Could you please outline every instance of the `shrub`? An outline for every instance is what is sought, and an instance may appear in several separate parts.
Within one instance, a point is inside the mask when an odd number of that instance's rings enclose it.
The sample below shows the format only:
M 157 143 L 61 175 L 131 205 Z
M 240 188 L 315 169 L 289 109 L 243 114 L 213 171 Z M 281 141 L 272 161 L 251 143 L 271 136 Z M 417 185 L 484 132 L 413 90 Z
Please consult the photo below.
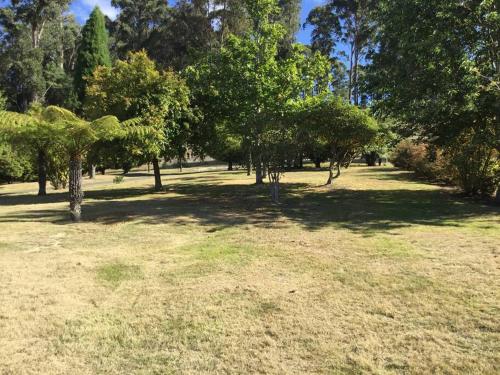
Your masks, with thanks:
M 124 179 L 124 176 L 117 176 L 113 179 L 113 183 L 118 184 L 122 183 Z
M 69 179 L 68 163 L 69 163 L 68 159 L 64 151 L 58 148 L 50 149 L 47 156 L 47 176 L 52 185 L 55 190 L 66 189 Z
M 427 156 L 427 146 L 423 144 L 417 144 L 409 140 L 402 140 L 396 147 L 391 156 L 391 161 L 396 167 L 407 170 L 411 170 L 415 171 L 418 167 L 425 163 Z
M 9 144 L 0 143 L 0 182 L 6 182 L 10 183 L 14 181 L 28 181 L 32 179 L 34 175 L 33 165 L 30 159 L 25 155 L 15 151 Z
M 456 140 L 447 150 L 446 153 L 450 160 L 454 173 L 454 182 L 463 189 L 466 194 L 473 195 L 483 195 L 488 196 L 493 194 L 497 188 L 500 182 L 500 155 L 498 151 L 491 146 L 488 132 L 475 131 L 471 130 L 463 133 Z
M 494 149 L 483 139 L 483 135 L 476 133 L 463 133 L 454 143 L 443 149 L 422 143 L 416 143 L 410 140 L 403 140 L 396 147 L 391 156 L 392 163 L 399 168 L 414 171 L 417 176 L 431 180 L 454 184 L 462 189 L 468 195 L 492 195 L 500 182 L 500 168 L 499 153 Z

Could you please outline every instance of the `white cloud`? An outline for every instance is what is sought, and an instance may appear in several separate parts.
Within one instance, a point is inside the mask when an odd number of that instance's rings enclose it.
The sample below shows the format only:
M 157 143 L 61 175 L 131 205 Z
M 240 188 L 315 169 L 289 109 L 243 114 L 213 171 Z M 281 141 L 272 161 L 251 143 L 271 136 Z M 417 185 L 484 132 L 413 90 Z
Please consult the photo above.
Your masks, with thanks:
M 80 1 L 76 1 L 81 3 L 82 7 L 87 8 L 90 12 L 95 6 L 99 6 L 99 7 L 103 13 L 112 19 L 115 19 L 118 13 L 118 9 L 112 7 L 110 0 L 78 0 Z

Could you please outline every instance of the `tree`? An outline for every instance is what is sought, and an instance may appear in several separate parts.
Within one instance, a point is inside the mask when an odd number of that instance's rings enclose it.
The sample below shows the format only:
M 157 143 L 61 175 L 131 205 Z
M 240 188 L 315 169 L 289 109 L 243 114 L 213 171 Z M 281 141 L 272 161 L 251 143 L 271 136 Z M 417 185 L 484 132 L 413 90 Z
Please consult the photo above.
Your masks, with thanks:
M 205 151 L 214 159 L 228 163 L 228 170 L 232 171 L 235 164 L 243 165 L 245 162 L 247 152 L 243 143 L 243 139 L 230 133 L 228 124 L 220 124 L 215 126 L 213 134 L 208 139 L 209 148 Z
M 163 67 L 171 67 L 176 70 L 180 71 L 197 61 L 198 57 L 218 48 L 217 36 L 213 26 L 217 21 L 217 14 L 213 12 L 208 1 L 204 0 L 194 0 L 190 1 L 186 0 L 179 0 L 171 10 L 169 19 L 165 30 L 161 37 L 155 40 L 155 48 L 151 55 Z M 226 27 L 226 34 L 228 25 L 227 22 L 224 27 Z
M 398 129 L 403 136 L 412 135 L 429 144 L 442 147 L 462 176 L 468 178 L 457 178 L 457 182 L 467 194 L 490 194 L 500 179 L 499 169 L 500 131 L 499 115 L 500 91 L 498 84 L 500 80 L 500 50 L 497 45 L 500 38 L 499 5 L 497 1 L 483 1 L 467 0 L 458 2 L 422 0 L 382 0 L 377 8 L 376 19 L 379 26 L 376 39 L 378 47 L 371 57 L 374 63 L 369 67 L 368 88 L 374 99 L 374 107 L 378 115 L 396 118 L 401 125 Z M 481 159 L 473 163 L 465 162 L 472 157 Z
M 4 111 L 0 112 L 0 125 L 4 132 L 14 133 L 22 136 L 26 135 L 31 136 L 38 134 L 44 136 L 49 133 L 52 141 L 65 152 L 69 160 L 69 190 L 70 212 L 72 220 L 77 222 L 81 220 L 81 205 L 83 200 L 82 179 L 82 161 L 85 154 L 96 141 L 103 139 L 111 139 L 123 134 L 117 118 L 113 116 L 107 116 L 91 122 L 81 119 L 71 112 L 60 107 L 50 106 L 31 115 L 22 114 Z
M 15 30 L 17 22 L 21 22 L 23 28 L 25 27 L 27 32 L 25 41 L 29 41 L 30 45 L 25 45 L 23 49 L 26 51 L 28 61 L 32 67 L 31 72 L 36 74 L 33 77 L 35 84 L 31 87 L 27 93 L 25 109 L 32 102 L 40 101 L 42 97 L 43 72 L 40 68 L 43 62 L 43 53 L 40 48 L 42 40 L 48 27 L 52 20 L 61 17 L 62 12 L 67 6 L 70 0 L 56 0 L 52 1 L 42 0 L 12 0 L 9 8 L 4 10 L 3 15 L 4 24 L 8 29 Z M 21 36 L 23 30 L 16 29 L 17 39 Z M 15 38 L 16 36 L 10 36 Z
M 0 140 L 0 184 L 5 182 L 10 183 L 14 181 L 29 181 L 33 176 L 32 162 L 28 156 L 21 153 L 4 140 Z
M 54 104 L 73 106 L 74 102 L 72 92 L 72 76 L 74 61 L 72 54 L 74 50 L 79 28 L 73 17 L 64 14 L 68 1 L 14 1 L 11 5 L 1 9 L 0 14 L 1 31 L 0 36 L 0 78 L 9 101 L 8 107 L 20 111 L 27 111 L 33 102 L 46 102 Z
M 384 121 L 379 121 L 379 130 L 377 135 L 370 144 L 366 145 L 363 150 L 363 155 L 368 166 L 376 166 L 378 159 L 384 158 L 388 158 L 389 151 L 396 146 L 398 139 L 397 135 L 391 130 L 394 126 L 392 121 L 387 119 Z
M 289 101 L 296 100 L 322 90 L 324 86 L 318 85 L 323 77 L 328 76 L 326 60 L 318 55 L 308 56 L 302 47 L 294 45 L 290 55 L 282 60 L 279 56 L 279 44 L 285 33 L 283 26 L 272 21 L 272 17 L 278 14 L 277 2 L 273 0 L 263 0 L 253 1 L 247 0 L 245 5 L 251 21 L 251 29 L 240 37 L 231 35 L 221 49 L 213 52 L 188 70 L 189 83 L 193 90 L 196 105 L 201 108 L 204 115 L 204 125 L 210 128 L 223 125 L 228 126 L 228 132 L 249 145 L 249 149 L 256 172 L 256 184 L 263 183 L 263 147 L 265 139 L 264 135 L 268 127 L 273 125 L 269 120 L 278 116 Z
M 287 57 L 292 51 L 293 45 L 296 41 L 296 34 L 300 27 L 300 22 L 301 0 L 278 0 L 278 4 L 279 10 L 275 21 L 280 23 L 284 27 L 285 33 L 283 38 L 280 42 L 279 49 L 279 53 L 280 57 Z
M 103 14 L 98 7 L 95 7 L 82 30 L 82 36 L 78 52 L 74 81 L 77 94 L 80 101 L 83 102 L 86 88 L 86 78 L 92 75 L 95 69 L 99 66 L 110 66 L 111 62 L 108 45 L 108 37 L 105 25 L 105 19 Z
M 11 6 L 18 20 L 21 20 L 30 26 L 32 47 L 34 49 L 39 48 L 43 33 L 48 22 L 55 16 L 60 15 L 60 9 L 66 7 L 70 2 L 70 0 L 11 0 Z
M 215 31 L 217 35 L 218 45 L 222 47 L 230 34 L 241 36 L 243 34 L 249 29 L 249 21 L 246 13 L 246 9 L 243 1 L 239 0 L 216 0 L 211 14 L 211 18 L 216 25 L 216 29 Z
M 14 148 L 9 142 L 9 139 L 4 134 L 0 133 L 0 182 L 7 182 L 9 183 L 15 180 L 22 180 L 29 179 L 33 173 L 32 162 L 29 154 L 19 147 Z M 4 111 L 6 107 L 6 98 L 1 91 L 0 94 L 0 111 Z
M 348 70 L 348 91 L 347 96 L 349 101 L 356 105 L 360 104 L 361 95 L 360 88 L 360 64 L 365 56 L 368 52 L 368 48 L 372 43 L 372 39 L 374 31 L 374 25 L 372 11 L 375 2 L 372 0 L 328 0 L 325 5 L 316 8 L 311 11 L 305 23 L 313 26 L 312 39 L 313 48 L 321 51 L 329 56 L 333 53 L 338 42 L 346 43 L 349 47 L 348 56 L 349 69 Z
M 128 134 L 123 146 L 126 151 L 138 157 L 152 162 L 155 176 L 155 188 L 158 192 L 162 187 L 159 159 L 162 155 L 169 153 L 173 143 L 171 134 L 179 127 L 183 126 L 186 118 L 189 118 L 190 109 L 189 90 L 186 84 L 176 73 L 169 71 L 159 71 L 153 61 L 149 59 L 145 51 L 134 53 L 129 53 L 127 61 L 117 61 L 113 67 L 99 67 L 88 81 L 88 89 L 84 107 L 86 115 L 90 118 L 94 118 L 108 114 L 116 115 L 122 121 L 132 118 L 137 120 L 125 123 Z
M 169 13 L 168 2 L 163 0 L 144 0 L 140 1 L 130 0 L 112 0 L 112 5 L 120 10 L 120 12 L 115 22 L 115 33 L 114 37 L 119 58 L 125 58 L 129 52 L 136 52 L 144 49 L 152 56 L 155 52 L 154 48 L 159 47 L 156 43 L 168 28 L 168 19 Z
M 347 168 L 352 162 L 356 156 L 360 154 L 364 146 L 370 144 L 375 138 L 379 130 L 378 124 L 366 111 L 344 102 L 339 97 L 322 97 L 320 96 L 304 101 L 298 115 L 298 123 L 307 125 L 307 130 L 310 134 L 310 138 L 316 139 L 319 144 L 323 145 L 327 150 L 330 163 L 329 168 L 329 177 L 327 181 L 327 185 L 331 185 L 334 179 L 338 178 L 341 173 L 341 168 Z

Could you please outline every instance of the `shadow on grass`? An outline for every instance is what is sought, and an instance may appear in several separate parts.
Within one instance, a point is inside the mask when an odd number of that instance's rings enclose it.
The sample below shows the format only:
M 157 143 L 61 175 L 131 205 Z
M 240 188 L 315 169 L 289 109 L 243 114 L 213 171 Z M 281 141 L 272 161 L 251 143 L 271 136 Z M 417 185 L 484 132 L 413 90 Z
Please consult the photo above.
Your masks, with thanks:
M 465 220 L 479 216 L 488 216 L 492 220 L 500 221 L 498 207 L 464 200 L 443 190 L 358 190 L 315 188 L 305 184 L 283 184 L 282 204 L 274 205 L 270 203 L 268 186 L 242 185 L 224 185 L 206 183 L 203 179 L 197 183 L 179 183 L 171 185 L 164 193 L 157 193 L 152 196 L 144 196 L 152 191 L 148 189 L 116 189 L 87 192 L 84 207 L 84 221 L 111 224 L 133 221 L 149 224 L 171 223 L 179 225 L 190 225 L 194 222 L 219 229 L 245 225 L 268 227 L 272 225 L 288 225 L 287 220 L 311 230 L 334 226 L 367 233 L 388 230 L 417 224 L 436 226 L 461 226 Z M 63 224 L 68 223 L 66 211 L 51 209 L 16 213 L 0 218 L 0 222 L 11 222 L 40 220 Z M 9 196 L 0 198 L 0 205 L 28 204 L 38 199 L 27 196 Z M 46 203 L 66 202 L 67 193 L 56 193 L 43 198 Z

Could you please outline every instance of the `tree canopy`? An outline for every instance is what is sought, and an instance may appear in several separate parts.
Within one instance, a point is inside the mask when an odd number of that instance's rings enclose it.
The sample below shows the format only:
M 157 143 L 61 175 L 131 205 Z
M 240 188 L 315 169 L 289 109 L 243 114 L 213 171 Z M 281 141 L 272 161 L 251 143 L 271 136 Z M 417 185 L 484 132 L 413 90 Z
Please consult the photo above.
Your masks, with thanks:
M 94 70 L 99 66 L 110 66 L 111 62 L 108 44 L 108 35 L 105 26 L 105 17 L 97 6 L 92 12 L 90 16 L 82 30 L 82 36 L 78 52 L 74 79 L 76 92 L 81 102 L 84 99 L 86 87 L 86 79 L 93 74 Z
M 157 191 L 162 188 L 158 159 L 176 145 L 176 136 L 190 116 L 190 105 L 189 90 L 182 78 L 172 71 L 161 71 L 157 69 L 155 62 L 149 59 L 145 51 L 130 53 L 125 61 L 118 60 L 113 67 L 99 67 L 88 81 L 88 88 L 84 109 L 87 117 L 94 118 L 107 114 L 115 115 L 122 121 L 133 118 L 137 120 L 127 123 L 128 128 L 128 140 L 124 145 L 124 151 L 153 162 L 155 169 L 155 184 Z

